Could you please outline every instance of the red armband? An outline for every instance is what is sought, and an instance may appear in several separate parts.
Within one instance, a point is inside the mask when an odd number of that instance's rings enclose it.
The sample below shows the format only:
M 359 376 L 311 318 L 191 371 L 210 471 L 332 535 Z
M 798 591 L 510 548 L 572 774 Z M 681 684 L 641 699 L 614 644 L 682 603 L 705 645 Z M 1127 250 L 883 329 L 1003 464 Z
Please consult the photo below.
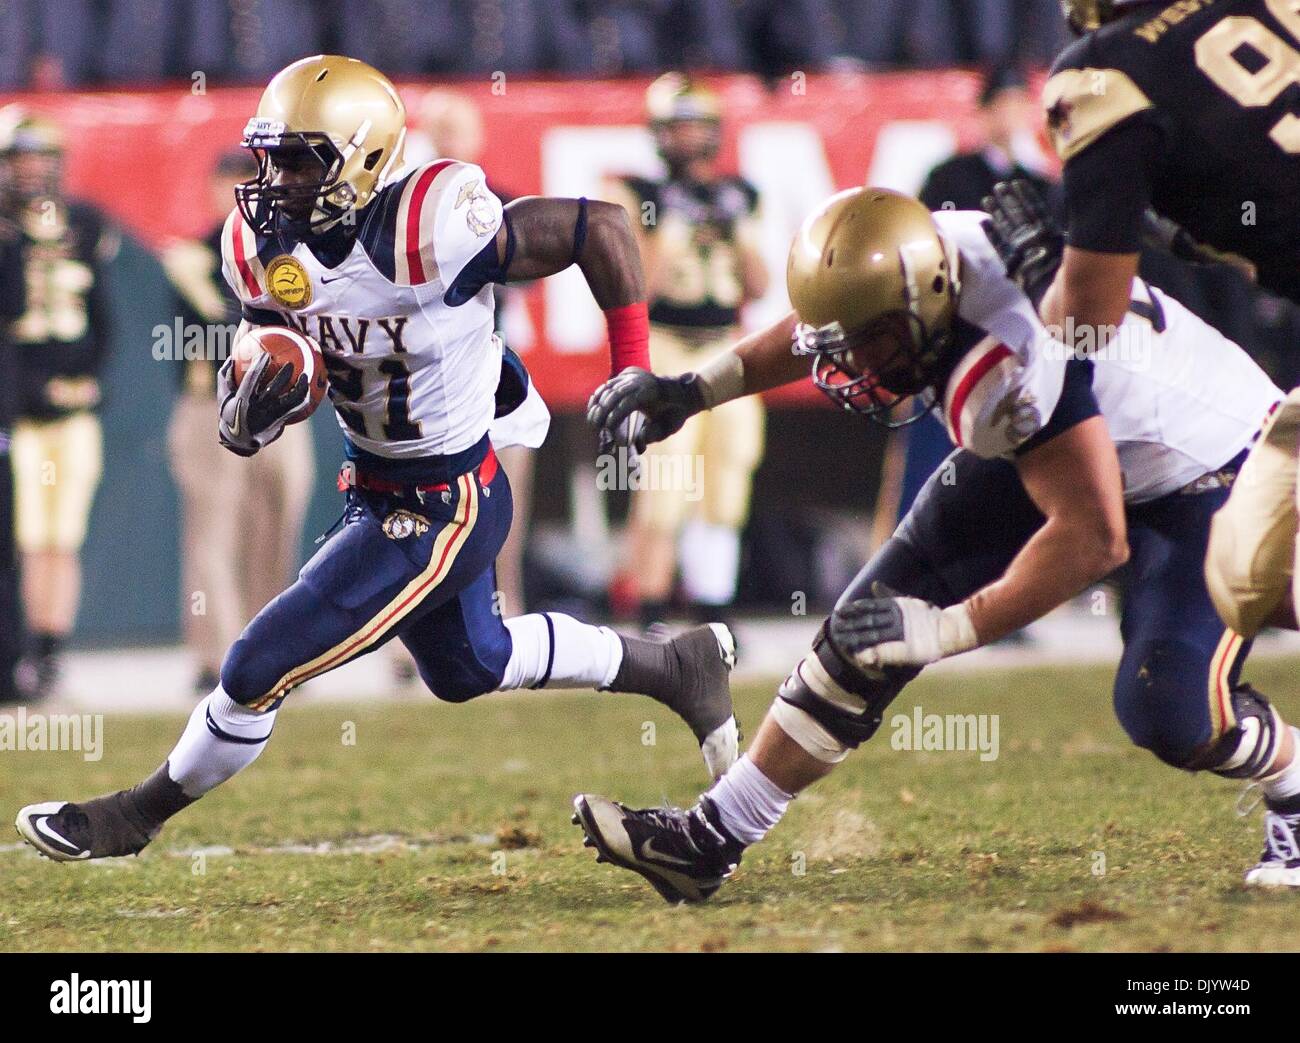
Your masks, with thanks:
M 648 343 L 649 338 L 648 309 L 645 300 L 604 310 L 608 330 L 611 362 L 611 373 L 615 374 L 629 367 L 637 367 L 650 370 Z

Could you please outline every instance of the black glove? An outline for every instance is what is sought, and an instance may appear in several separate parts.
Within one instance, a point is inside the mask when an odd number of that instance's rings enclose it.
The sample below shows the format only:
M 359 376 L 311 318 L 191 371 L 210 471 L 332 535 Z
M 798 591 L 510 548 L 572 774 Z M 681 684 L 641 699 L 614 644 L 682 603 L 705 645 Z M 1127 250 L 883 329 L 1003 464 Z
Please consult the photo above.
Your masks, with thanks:
M 219 437 L 222 445 L 241 456 L 250 456 L 277 438 L 293 412 L 307 400 L 309 381 L 305 372 L 290 386 L 292 367 L 283 364 L 269 381 L 263 382 L 262 378 L 271 360 L 264 352 L 247 371 L 236 388 L 233 377 L 234 356 L 228 357 L 218 373 L 218 391 L 220 399 Z
M 1236 269 L 1252 282 L 1257 280 L 1257 270 L 1252 262 L 1237 254 L 1221 251 L 1198 241 L 1180 225 L 1149 208 L 1144 213 L 1141 226 L 1143 242 L 1147 245 L 1166 250 L 1181 259 L 1200 265 L 1226 265 Z
M 983 207 L 991 217 L 984 224 L 984 231 L 1006 267 L 1008 275 L 1018 283 L 1037 309 L 1054 279 L 1062 260 L 1065 243 L 1064 234 L 1052 217 L 1039 191 L 1027 180 L 1020 179 L 996 184 L 992 195 L 983 199 Z
M 636 367 L 629 367 L 610 379 L 594 391 L 589 402 L 588 421 L 600 431 L 602 452 L 613 446 L 624 445 L 639 453 L 650 443 L 661 441 L 680 429 L 689 417 L 705 409 L 704 397 L 693 372 L 677 377 L 661 377 Z M 643 424 L 637 425 L 634 416 L 639 413 L 645 418 Z

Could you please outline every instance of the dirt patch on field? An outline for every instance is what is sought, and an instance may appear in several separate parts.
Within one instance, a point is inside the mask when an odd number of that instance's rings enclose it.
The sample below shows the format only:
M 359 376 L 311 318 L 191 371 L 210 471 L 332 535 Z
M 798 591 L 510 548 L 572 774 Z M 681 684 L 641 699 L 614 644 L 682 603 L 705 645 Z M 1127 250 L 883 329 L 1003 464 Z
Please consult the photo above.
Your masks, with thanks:
M 1076 906 L 1059 910 L 1049 918 L 1049 923 L 1063 929 L 1069 929 L 1077 925 L 1084 924 L 1126 921 L 1130 919 L 1129 915 L 1118 910 L 1108 908 L 1090 900 L 1085 900 Z
M 882 848 L 881 829 L 864 815 L 846 808 L 840 808 L 819 816 L 819 825 L 813 828 L 806 848 L 809 859 L 823 861 L 832 861 L 842 858 L 870 858 L 878 856 Z

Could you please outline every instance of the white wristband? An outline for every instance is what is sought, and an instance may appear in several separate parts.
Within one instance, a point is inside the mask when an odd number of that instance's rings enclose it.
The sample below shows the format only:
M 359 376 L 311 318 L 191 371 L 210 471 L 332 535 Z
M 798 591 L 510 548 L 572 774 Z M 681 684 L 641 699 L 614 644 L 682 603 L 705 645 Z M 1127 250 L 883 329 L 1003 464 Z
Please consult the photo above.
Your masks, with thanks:
M 696 378 L 704 399 L 706 409 L 712 409 L 719 405 L 745 395 L 744 384 L 744 367 L 742 359 L 735 352 L 728 350 L 708 362 L 696 372 Z
M 970 611 L 966 603 L 962 602 L 941 610 L 939 621 L 939 643 L 944 657 L 958 654 L 978 647 L 980 642 L 972 621 Z

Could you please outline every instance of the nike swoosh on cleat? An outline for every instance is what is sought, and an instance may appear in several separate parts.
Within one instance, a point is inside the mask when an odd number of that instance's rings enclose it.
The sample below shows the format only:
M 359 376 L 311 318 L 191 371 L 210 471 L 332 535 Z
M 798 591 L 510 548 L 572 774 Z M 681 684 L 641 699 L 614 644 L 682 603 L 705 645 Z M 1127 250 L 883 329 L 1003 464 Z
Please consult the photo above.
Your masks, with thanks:
M 655 861 L 689 867 L 692 863 L 688 860 L 655 850 L 653 837 L 640 846 L 638 856 L 644 859 L 651 859 Z
M 43 817 L 32 820 L 36 831 L 64 846 L 69 850 L 63 854 L 75 853 L 73 857 L 86 857 L 89 852 L 83 852 L 75 845 L 47 825 L 46 819 Z

